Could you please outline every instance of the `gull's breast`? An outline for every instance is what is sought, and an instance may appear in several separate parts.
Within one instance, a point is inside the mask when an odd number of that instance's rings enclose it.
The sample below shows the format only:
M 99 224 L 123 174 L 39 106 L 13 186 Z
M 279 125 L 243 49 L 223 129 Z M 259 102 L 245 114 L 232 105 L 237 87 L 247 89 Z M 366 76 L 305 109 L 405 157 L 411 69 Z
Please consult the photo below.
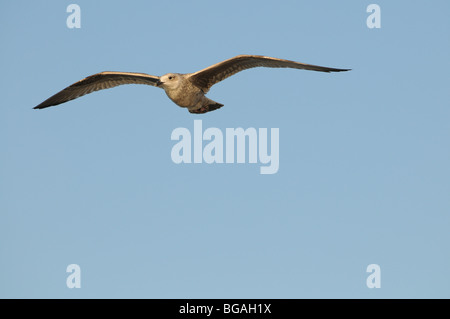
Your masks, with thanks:
M 192 107 L 197 105 L 204 95 L 202 91 L 198 88 L 193 85 L 188 81 L 184 81 L 182 84 L 175 89 L 169 89 L 165 90 L 168 97 L 176 104 L 181 107 Z

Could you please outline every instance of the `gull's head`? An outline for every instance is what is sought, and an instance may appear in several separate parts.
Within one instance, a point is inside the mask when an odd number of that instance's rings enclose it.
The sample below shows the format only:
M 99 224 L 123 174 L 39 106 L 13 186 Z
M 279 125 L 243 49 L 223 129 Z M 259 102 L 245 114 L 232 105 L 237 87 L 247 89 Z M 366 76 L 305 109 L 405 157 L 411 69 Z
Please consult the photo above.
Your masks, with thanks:
M 176 89 L 179 85 L 181 81 L 181 75 L 176 73 L 169 73 L 160 77 L 160 78 L 157 83 L 157 86 L 166 89 Z

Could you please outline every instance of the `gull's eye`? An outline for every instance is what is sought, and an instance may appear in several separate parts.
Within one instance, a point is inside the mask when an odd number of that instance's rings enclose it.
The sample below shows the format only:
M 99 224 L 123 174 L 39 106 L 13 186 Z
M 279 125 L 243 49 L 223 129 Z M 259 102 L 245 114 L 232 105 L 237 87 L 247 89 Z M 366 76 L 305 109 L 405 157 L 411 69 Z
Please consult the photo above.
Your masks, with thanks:
M 174 77 L 173 76 L 169 76 L 169 80 L 172 80 Z

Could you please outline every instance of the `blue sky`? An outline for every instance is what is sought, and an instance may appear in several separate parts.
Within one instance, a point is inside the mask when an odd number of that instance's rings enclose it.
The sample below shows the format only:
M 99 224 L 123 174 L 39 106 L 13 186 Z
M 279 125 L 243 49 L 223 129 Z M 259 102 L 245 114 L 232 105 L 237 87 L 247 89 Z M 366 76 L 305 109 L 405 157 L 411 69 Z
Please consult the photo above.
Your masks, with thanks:
M 0 298 L 449 298 L 450 187 L 449 30 L 449 1 L 353 1 L 231 1 L 224 3 L 205 1 L 176 2 L 150 1 L 117 2 L 97 1 L 4 1 L 0 6 L 1 35 L 0 180 Z M 32 108 L 69 84 L 100 71 L 131 71 L 160 75 L 170 72 L 190 73 L 244 52 L 333 67 L 353 69 L 349 72 L 334 74 L 286 69 L 251 69 L 213 86 L 207 97 L 226 105 L 222 109 L 202 115 L 191 114 L 172 103 L 160 89 L 144 86 L 123 86 L 89 95 L 53 108 L 38 111 Z M 193 132 L 194 119 L 202 119 L 203 128 L 279 128 L 279 171 L 272 175 L 259 175 L 260 164 L 174 164 L 170 155 L 175 142 L 170 139 L 172 131 L 181 126 Z M 67 6 L 73 2 L 81 7 L 81 29 L 66 28 Z M 66 266 L 77 263 L 81 269 L 81 289 L 66 287 Z M 368 29 L 366 7 L 373 2 L 381 7 L 381 29 Z M 381 288 L 368 289 L 366 282 L 368 264 L 381 266 Z

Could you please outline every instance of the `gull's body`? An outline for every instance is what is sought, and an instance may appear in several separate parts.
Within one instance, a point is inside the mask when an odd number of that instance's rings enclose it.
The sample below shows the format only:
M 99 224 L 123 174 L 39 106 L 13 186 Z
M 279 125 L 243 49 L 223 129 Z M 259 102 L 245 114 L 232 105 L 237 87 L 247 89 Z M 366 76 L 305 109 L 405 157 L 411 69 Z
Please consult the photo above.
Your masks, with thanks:
M 176 104 L 181 107 L 187 108 L 191 113 L 204 113 L 215 110 L 224 105 L 208 99 L 205 95 L 213 85 L 239 72 L 250 68 L 259 67 L 284 68 L 292 68 L 310 70 L 325 72 L 335 72 L 348 71 L 348 69 L 338 69 L 307 64 L 286 60 L 262 56 L 252 55 L 241 55 L 218 63 L 197 72 L 187 74 L 169 73 L 159 77 L 142 73 L 120 72 L 112 72 L 108 71 L 95 74 L 77 82 L 59 92 L 35 107 L 35 109 L 40 109 L 66 102 L 98 90 L 106 89 L 125 84 L 144 84 L 158 87 L 164 89 L 168 97 Z

